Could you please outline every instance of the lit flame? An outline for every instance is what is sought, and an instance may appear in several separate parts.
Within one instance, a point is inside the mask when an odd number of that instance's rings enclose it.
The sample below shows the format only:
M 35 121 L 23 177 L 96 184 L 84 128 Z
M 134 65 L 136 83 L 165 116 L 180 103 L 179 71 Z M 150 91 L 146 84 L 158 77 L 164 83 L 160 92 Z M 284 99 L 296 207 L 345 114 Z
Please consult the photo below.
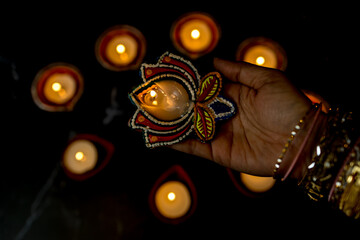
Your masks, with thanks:
M 150 92 L 150 96 L 154 98 L 157 94 L 156 91 L 152 90 Z
M 191 32 L 191 37 L 194 39 L 199 39 L 200 37 L 200 31 L 197 29 L 193 29 Z
M 174 192 L 169 192 L 167 196 L 168 200 L 170 201 L 174 201 L 176 197 L 176 196 Z
M 75 157 L 76 160 L 80 161 L 84 161 L 85 160 L 85 156 L 84 153 L 79 151 L 80 152 L 76 152 Z
M 118 44 L 116 47 L 116 51 L 120 54 L 121 54 L 125 53 L 126 49 L 125 45 L 121 44 Z
M 62 88 L 61 84 L 57 82 L 54 82 L 52 85 L 52 90 L 56 92 L 59 92 Z
M 158 101 L 156 99 L 157 95 L 156 91 L 152 90 L 149 92 L 151 98 L 155 100 L 152 101 L 152 105 L 158 105 Z
M 256 64 L 259 65 L 263 65 L 265 62 L 265 58 L 262 56 L 260 56 L 256 58 Z

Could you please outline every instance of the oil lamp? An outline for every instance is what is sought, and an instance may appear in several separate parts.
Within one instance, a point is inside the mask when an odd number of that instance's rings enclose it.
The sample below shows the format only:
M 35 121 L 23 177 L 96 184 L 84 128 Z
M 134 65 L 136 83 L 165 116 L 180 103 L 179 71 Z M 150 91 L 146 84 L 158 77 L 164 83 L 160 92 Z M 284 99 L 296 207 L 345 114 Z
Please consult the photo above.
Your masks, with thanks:
M 166 80 L 162 80 L 156 82 L 151 86 L 138 94 L 136 97 L 141 103 L 145 111 L 157 118 L 162 120 L 169 121 L 174 120 L 181 117 L 190 107 L 192 103 L 189 98 L 189 95 L 185 88 L 179 83 L 176 81 Z
M 54 63 L 45 67 L 38 72 L 34 79 L 31 87 L 31 91 L 34 102 L 42 109 L 48 111 L 71 111 L 76 103 L 79 99 L 82 94 L 83 90 L 83 78 L 79 70 L 75 66 L 65 63 Z
M 82 174 L 93 169 L 97 163 L 98 157 L 98 152 L 96 147 L 90 140 L 80 139 L 73 142 L 66 148 L 63 159 L 63 163 L 66 168 L 71 172 L 75 174 Z
M 246 188 L 252 192 L 256 193 L 260 193 L 268 191 L 273 187 L 276 181 L 273 177 L 263 177 L 251 175 L 250 174 L 240 173 L 240 178 Z
M 220 29 L 218 25 L 215 21 L 210 15 L 204 13 L 196 12 L 194 13 L 189 13 L 179 18 L 173 25 L 171 29 L 171 38 L 175 47 L 181 52 L 185 54 L 194 59 L 212 51 L 216 46 L 219 40 L 220 36 Z
M 220 95 L 222 84 L 222 80 L 221 75 L 217 72 L 210 72 L 201 78 L 194 66 L 188 61 L 179 56 L 167 52 L 160 57 L 158 64 L 142 64 L 140 69 L 142 78 L 144 82 L 128 95 L 132 102 L 136 105 L 137 109 L 135 113 L 129 122 L 130 127 L 134 129 L 140 129 L 144 134 L 145 142 L 147 147 L 154 147 L 173 144 L 182 140 L 194 131 L 202 142 L 209 141 L 214 137 L 215 131 L 215 125 L 217 121 L 229 118 L 235 114 L 235 107 L 231 101 Z
M 186 171 L 179 165 L 174 165 L 162 174 L 156 181 L 153 186 L 149 195 L 149 206 L 154 215 L 160 220 L 166 223 L 173 224 L 178 224 L 188 219 L 195 212 L 197 205 L 197 194 L 195 186 Z
M 236 56 L 236 61 L 243 61 L 251 63 L 256 65 L 265 67 L 278 69 L 284 71 L 287 66 L 287 59 L 286 54 L 283 48 L 279 44 L 272 40 L 267 38 L 261 37 L 255 37 L 247 39 L 240 44 L 237 51 Z
M 105 31 L 98 39 L 95 46 L 95 52 L 97 59 L 102 66 L 110 70 L 115 71 L 120 71 L 136 69 L 138 68 L 145 54 L 146 50 L 146 42 L 145 38 L 141 32 L 137 29 L 131 26 L 125 25 L 120 25 L 111 28 Z
M 191 205 L 191 196 L 189 191 L 185 184 L 179 181 L 167 181 L 160 186 L 156 191 L 155 196 L 155 203 L 156 207 L 160 214 L 167 218 L 174 219 L 179 218 L 185 215 L 188 211 Z
M 229 168 L 227 168 L 227 171 L 230 178 L 236 188 L 243 194 L 251 198 L 264 196 L 264 195 L 272 189 L 276 183 L 276 180 L 272 177 L 262 177 L 244 173 L 240 173 Z
M 62 161 L 61 161 L 64 171 L 69 178 L 79 181 L 85 180 L 95 175 L 103 169 L 109 162 L 114 152 L 114 147 L 112 143 L 96 135 L 90 134 L 78 134 L 69 142 L 63 153 Z

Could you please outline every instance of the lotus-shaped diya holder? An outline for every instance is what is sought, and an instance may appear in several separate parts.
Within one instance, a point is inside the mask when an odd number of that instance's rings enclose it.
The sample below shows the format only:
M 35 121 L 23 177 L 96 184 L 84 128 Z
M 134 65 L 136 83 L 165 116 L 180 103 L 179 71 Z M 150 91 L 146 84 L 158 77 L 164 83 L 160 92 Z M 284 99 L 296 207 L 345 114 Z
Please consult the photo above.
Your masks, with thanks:
M 229 118 L 235 114 L 235 108 L 233 103 L 219 94 L 222 86 L 222 80 L 221 75 L 217 72 L 210 72 L 201 78 L 196 69 L 190 62 L 179 56 L 167 52 L 160 57 L 157 64 L 149 64 L 143 63 L 140 68 L 142 80 L 145 81 L 129 94 L 129 98 L 138 108 L 129 122 L 130 127 L 134 129 L 142 130 L 144 135 L 146 146 L 150 148 L 178 143 L 189 135 L 194 131 L 200 140 L 204 142 L 209 141 L 214 137 L 215 129 L 215 123 L 220 120 Z

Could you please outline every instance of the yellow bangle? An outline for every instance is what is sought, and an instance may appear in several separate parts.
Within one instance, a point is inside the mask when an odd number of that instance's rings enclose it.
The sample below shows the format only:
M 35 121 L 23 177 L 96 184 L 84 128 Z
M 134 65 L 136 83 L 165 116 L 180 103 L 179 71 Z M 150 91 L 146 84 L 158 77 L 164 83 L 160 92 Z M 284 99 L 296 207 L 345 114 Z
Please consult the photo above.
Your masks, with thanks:
M 334 206 L 339 208 L 342 211 L 348 216 L 357 219 L 360 217 L 360 137 L 351 152 L 348 156 L 344 163 L 344 165 L 338 175 L 329 195 L 329 200 Z

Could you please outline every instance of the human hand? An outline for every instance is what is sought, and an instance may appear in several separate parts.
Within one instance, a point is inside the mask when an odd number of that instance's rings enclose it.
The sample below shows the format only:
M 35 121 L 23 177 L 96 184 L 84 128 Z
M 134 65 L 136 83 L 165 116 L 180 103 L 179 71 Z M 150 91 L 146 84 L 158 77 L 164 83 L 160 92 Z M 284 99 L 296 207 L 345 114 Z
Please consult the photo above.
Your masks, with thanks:
M 207 143 L 202 143 L 195 139 L 190 139 L 171 146 L 171 148 L 208 159 L 218 163 L 222 165 L 239 171 L 261 176 L 272 176 L 275 162 L 284 146 L 289 136 L 292 129 L 311 107 L 311 103 L 299 90 L 295 88 L 282 72 L 274 69 L 265 68 L 242 62 L 237 63 L 219 59 L 214 59 L 214 66 L 219 71 L 230 81 L 224 83 L 224 95 L 233 100 L 237 107 L 237 112 L 235 116 L 227 121 L 217 130 L 217 134 L 211 142 Z

